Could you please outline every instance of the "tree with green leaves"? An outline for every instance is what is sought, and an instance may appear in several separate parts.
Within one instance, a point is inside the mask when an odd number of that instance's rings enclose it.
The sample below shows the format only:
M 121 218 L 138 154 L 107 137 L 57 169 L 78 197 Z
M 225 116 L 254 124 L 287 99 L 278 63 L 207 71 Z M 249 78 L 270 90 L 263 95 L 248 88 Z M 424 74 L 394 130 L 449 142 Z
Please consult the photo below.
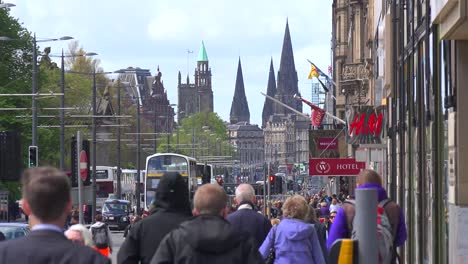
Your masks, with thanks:
M 234 149 L 229 142 L 226 123 L 215 113 L 207 113 L 197 113 L 188 117 L 183 119 L 177 129 L 174 130 L 169 139 L 170 151 L 179 153 L 201 159 L 207 156 L 233 156 Z M 159 142 L 158 152 L 166 152 L 167 146 L 167 140 L 166 136 L 159 136 Z M 228 160 L 232 158 L 224 158 Z

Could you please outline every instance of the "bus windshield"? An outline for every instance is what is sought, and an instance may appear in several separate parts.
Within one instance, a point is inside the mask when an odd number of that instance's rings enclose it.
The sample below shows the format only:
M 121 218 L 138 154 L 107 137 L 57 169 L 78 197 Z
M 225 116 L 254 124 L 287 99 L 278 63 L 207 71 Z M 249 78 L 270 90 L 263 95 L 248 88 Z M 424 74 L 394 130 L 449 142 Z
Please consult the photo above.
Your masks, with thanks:
M 96 170 L 96 179 L 108 179 L 109 175 L 108 170 Z
M 156 156 L 149 159 L 147 164 L 146 179 L 146 206 L 148 209 L 153 201 L 154 203 L 156 196 L 156 190 L 158 186 L 161 178 L 165 172 L 177 172 L 185 177 L 189 175 L 187 159 L 186 158 L 173 155 L 163 155 L 161 156 Z
M 158 156 L 151 158 L 148 162 L 147 177 L 162 176 L 166 172 L 179 172 L 183 176 L 188 176 L 188 170 L 187 172 L 188 166 L 187 161 L 185 158 L 177 156 L 166 155 L 164 156 Z

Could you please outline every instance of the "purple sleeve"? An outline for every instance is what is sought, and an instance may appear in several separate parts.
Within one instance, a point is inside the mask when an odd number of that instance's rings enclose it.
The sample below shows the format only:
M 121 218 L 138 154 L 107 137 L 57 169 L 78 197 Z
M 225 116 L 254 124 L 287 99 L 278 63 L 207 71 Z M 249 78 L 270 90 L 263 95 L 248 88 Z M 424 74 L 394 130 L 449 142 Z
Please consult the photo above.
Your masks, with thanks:
M 272 239 L 274 227 L 272 227 L 269 232 L 267 236 L 262 244 L 259 249 L 259 251 L 263 258 L 265 259 L 268 257 L 270 250 L 270 249 L 272 246 Z
M 346 238 L 348 233 L 347 222 L 345 213 L 343 209 L 339 208 L 336 216 L 330 230 L 327 242 L 327 247 L 329 251 L 331 247 L 335 241 L 339 239 Z
M 403 245 L 405 242 L 407 238 L 407 233 L 405 221 L 404 213 L 402 208 L 400 208 L 400 221 L 398 225 L 395 241 L 395 245 L 398 247 Z

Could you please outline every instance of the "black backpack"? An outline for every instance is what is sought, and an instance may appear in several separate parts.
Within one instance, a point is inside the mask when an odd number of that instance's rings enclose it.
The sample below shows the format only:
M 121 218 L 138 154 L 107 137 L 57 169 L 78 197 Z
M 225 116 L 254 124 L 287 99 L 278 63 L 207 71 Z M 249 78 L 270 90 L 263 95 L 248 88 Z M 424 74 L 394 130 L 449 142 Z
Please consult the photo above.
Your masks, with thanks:
M 104 249 L 108 247 L 109 246 L 107 234 L 107 225 L 105 224 L 101 225 L 103 226 L 98 227 L 94 227 L 92 230 L 93 240 L 96 247 L 100 249 Z

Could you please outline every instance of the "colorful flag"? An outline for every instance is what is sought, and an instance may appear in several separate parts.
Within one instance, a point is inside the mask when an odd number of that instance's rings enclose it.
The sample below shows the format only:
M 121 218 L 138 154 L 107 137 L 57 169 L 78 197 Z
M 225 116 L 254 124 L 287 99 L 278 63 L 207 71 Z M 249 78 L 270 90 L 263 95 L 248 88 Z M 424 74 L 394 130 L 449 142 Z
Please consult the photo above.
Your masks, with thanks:
M 313 63 L 309 60 L 308 60 L 312 67 L 315 68 L 319 76 L 320 76 L 324 77 L 327 81 L 328 82 L 335 86 L 336 88 L 336 83 L 326 74 L 322 71 Z M 309 79 L 311 79 L 310 75 L 309 73 Z M 318 76 L 317 77 L 318 79 Z
M 325 115 L 325 111 L 319 108 L 317 109 L 312 109 L 311 114 L 311 120 L 312 126 L 317 127 L 321 126 L 323 119 Z
M 325 91 L 326 92 L 328 93 L 329 91 L 328 87 L 320 80 L 321 79 L 317 77 L 317 79 L 321 85 L 322 87 Z
M 316 67 L 314 66 L 316 65 L 311 64 L 311 70 L 308 76 L 308 79 L 312 79 L 313 77 L 317 77 L 318 79 L 319 75 L 319 74 Z
M 299 96 L 295 95 L 295 97 L 305 103 L 311 107 L 311 120 L 312 126 L 317 127 L 321 126 L 321 124 L 325 115 L 325 111 L 319 107 L 308 101 Z

